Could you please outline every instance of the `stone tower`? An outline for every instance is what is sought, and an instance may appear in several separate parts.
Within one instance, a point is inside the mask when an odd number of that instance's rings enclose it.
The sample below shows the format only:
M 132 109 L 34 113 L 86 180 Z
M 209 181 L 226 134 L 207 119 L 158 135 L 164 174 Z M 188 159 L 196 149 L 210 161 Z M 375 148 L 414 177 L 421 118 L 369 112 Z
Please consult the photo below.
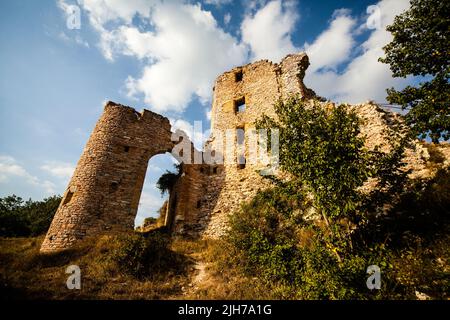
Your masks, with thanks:
M 223 236 L 227 230 L 229 216 L 240 208 L 241 204 L 252 199 L 257 192 L 270 186 L 270 182 L 261 175 L 261 171 L 267 167 L 262 163 L 249 161 L 250 139 L 255 128 L 255 121 L 261 118 L 263 114 L 276 118 L 274 104 L 280 99 L 285 99 L 294 93 L 305 99 L 315 98 L 315 93 L 304 85 L 303 80 L 309 61 L 305 53 L 287 55 L 279 64 L 264 60 L 235 68 L 219 76 L 215 81 L 211 120 L 211 135 L 204 148 L 203 155 L 222 150 L 226 139 L 227 132 L 232 134 L 231 140 L 233 144 L 231 158 L 228 162 L 197 165 L 183 165 L 183 174 L 177 182 L 170 195 L 170 202 L 172 207 L 171 228 L 175 234 L 216 238 Z M 351 110 L 356 111 L 362 121 L 361 133 L 367 137 L 366 147 L 370 149 L 377 147 L 385 148 L 392 133 L 392 125 L 400 121 L 397 115 L 384 111 L 371 102 L 357 105 L 346 105 Z M 424 165 L 420 157 L 420 152 L 410 152 L 409 163 L 414 163 L 416 168 Z M 335 105 L 330 102 L 323 102 L 328 108 Z M 418 151 L 421 146 L 415 146 Z
M 265 115 L 276 117 L 274 103 L 295 93 L 306 99 L 313 98 L 316 94 L 302 83 L 309 62 L 305 53 L 287 55 L 279 64 L 264 60 L 236 68 L 224 73 L 217 78 L 214 86 L 211 121 L 211 134 L 202 151 L 195 150 L 187 135 L 181 132 L 172 136 L 169 119 L 147 110 L 138 112 L 132 108 L 108 102 L 85 148 L 72 177 L 41 248 L 42 253 L 70 248 L 75 242 L 88 236 L 132 230 L 144 181 L 149 159 L 154 155 L 172 151 L 172 155 L 181 162 L 180 174 L 171 190 L 166 211 L 166 227 L 175 234 L 186 236 L 220 237 L 226 232 L 228 216 L 239 208 L 242 202 L 250 200 L 260 190 L 269 186 L 268 180 L 263 178 L 259 172 L 268 165 L 250 161 L 250 138 L 255 128 L 255 121 Z M 362 121 L 361 133 L 366 137 L 366 147 L 371 148 L 387 146 L 386 142 L 392 134 L 390 127 L 399 121 L 395 114 L 386 112 L 373 103 L 347 106 L 357 112 Z M 416 151 L 408 151 L 407 161 L 417 170 L 425 167 L 420 146 L 416 144 Z M 232 152 L 222 161 L 210 161 L 213 154 L 222 153 L 228 134 Z M 181 143 L 187 146 L 186 157 L 176 151 Z M 323 102 L 330 108 L 334 105 L 330 102 Z M 193 163 L 192 159 L 201 159 Z
M 232 161 L 217 164 L 198 166 L 185 166 L 189 173 L 180 179 L 171 194 L 171 200 L 183 193 L 182 190 L 191 189 L 190 203 L 178 203 L 179 208 L 174 209 L 175 214 L 173 232 L 180 234 L 185 234 L 193 236 L 220 237 L 226 232 L 228 216 L 238 208 L 242 202 L 251 199 L 259 189 L 267 188 L 269 182 L 257 172 L 266 166 L 249 161 L 249 135 L 255 127 L 255 121 L 264 114 L 275 117 L 274 104 L 280 99 L 286 98 L 292 94 L 297 94 L 306 99 L 314 97 L 315 93 L 303 84 L 305 72 L 309 65 L 308 56 L 304 53 L 288 55 L 278 64 L 263 60 L 233 69 L 220 75 L 216 80 L 214 86 L 211 120 L 211 135 L 205 147 L 204 152 L 221 150 L 226 143 L 224 140 L 227 132 L 235 135 L 230 139 L 234 141 Z M 192 179 L 194 174 L 196 178 Z
M 235 160 L 230 163 L 182 163 L 180 176 L 171 191 L 166 214 L 166 226 L 176 234 L 194 236 L 219 237 L 225 232 L 227 216 L 238 208 L 241 202 L 249 199 L 268 183 L 256 171 L 259 166 L 246 162 L 247 133 L 254 127 L 254 121 L 263 115 L 274 115 L 273 105 L 280 99 L 294 93 L 310 99 L 315 93 L 303 85 L 303 78 L 309 63 L 306 53 L 287 55 L 279 64 L 264 60 L 236 68 L 219 76 L 215 82 L 211 124 L 212 134 L 204 149 L 215 152 L 219 145 L 220 133 L 228 129 L 236 134 L 236 143 L 245 151 L 241 154 L 233 154 Z M 67 188 L 41 248 L 41 252 L 50 252 L 70 248 L 75 242 L 88 236 L 132 230 L 137 210 L 149 159 L 154 155 L 172 151 L 174 144 L 171 140 L 171 127 L 167 118 L 147 110 L 140 113 L 130 107 L 108 102 L 89 139 Z M 195 150 L 192 145 L 191 150 L 202 159 L 204 152 Z M 240 130 L 243 134 L 242 142 L 238 142 L 236 133 Z M 178 160 L 180 155 L 173 154 Z
M 164 117 L 147 110 L 139 113 L 132 108 L 108 102 L 101 117 L 98 121 L 86 145 L 43 243 L 41 247 L 41 252 L 49 252 L 69 248 L 78 240 L 88 235 L 96 235 L 108 232 L 119 232 L 125 230 L 132 230 L 138 206 L 149 159 L 154 155 L 164 153 L 172 149 L 170 122 Z

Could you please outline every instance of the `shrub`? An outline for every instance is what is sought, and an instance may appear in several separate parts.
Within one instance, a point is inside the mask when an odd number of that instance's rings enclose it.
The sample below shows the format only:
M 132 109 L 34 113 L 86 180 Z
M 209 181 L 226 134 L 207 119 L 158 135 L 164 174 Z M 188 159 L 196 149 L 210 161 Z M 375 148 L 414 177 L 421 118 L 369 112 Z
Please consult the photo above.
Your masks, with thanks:
M 163 174 L 161 175 L 156 184 L 157 188 L 160 190 L 162 195 L 167 192 L 170 192 L 174 186 L 181 174 L 181 164 L 178 164 L 174 165 L 175 169 L 175 173 L 168 170 Z
M 303 201 L 298 201 L 299 196 L 294 203 L 291 196 L 287 196 L 282 187 L 275 188 L 259 192 L 252 201 L 242 206 L 241 210 L 232 215 L 230 221 L 230 228 L 227 239 L 235 250 L 229 253 L 230 258 L 241 268 L 244 273 L 261 279 L 267 284 L 273 285 L 274 298 L 293 299 L 361 299 L 386 297 L 394 294 L 392 290 L 393 274 L 390 270 L 391 256 L 383 246 L 376 245 L 368 246 L 363 250 L 346 255 L 342 262 L 337 261 L 334 253 L 334 249 L 329 242 L 324 241 L 321 228 L 302 221 L 301 216 L 294 212 L 302 212 Z M 371 292 L 366 286 L 366 268 L 372 264 L 379 265 L 383 270 L 383 285 L 387 288 L 381 292 Z M 309 234 L 305 238 L 304 233 Z
M 436 261 L 444 265 L 448 254 L 439 249 L 437 255 L 429 255 L 436 243 L 436 228 L 430 228 L 434 223 L 427 221 L 431 217 L 443 227 L 444 235 L 448 234 L 448 169 L 440 169 L 433 180 L 406 187 L 407 172 L 402 161 L 404 151 L 409 142 L 409 134 L 399 126 L 393 128 L 395 134 L 390 141 L 391 151 L 386 153 L 378 150 L 369 151 L 364 148 L 364 140 L 359 137 L 359 122 L 355 114 L 346 110 L 345 106 L 326 108 L 314 102 L 310 106 L 295 96 L 285 103 L 281 102 L 276 106 L 277 120 L 264 117 L 257 125 L 264 128 L 275 127 L 280 128 L 280 167 L 291 175 L 291 180 L 287 182 L 272 178 L 276 185 L 272 189 L 261 191 L 231 217 L 228 239 L 235 249 L 230 255 L 242 268 L 245 273 L 255 275 L 273 286 L 276 297 L 310 299 L 347 299 L 412 298 L 417 287 L 428 289 L 427 282 L 440 286 L 433 290 L 440 296 L 447 286 L 443 281 L 443 271 L 427 272 L 426 278 L 411 274 L 410 268 L 421 275 L 420 264 L 427 265 L 429 271 L 440 267 Z M 369 265 L 378 265 L 382 273 L 382 290 L 369 290 L 366 285 L 367 276 L 366 271 Z M 369 176 L 378 180 L 377 189 L 364 195 L 359 189 Z M 323 221 L 304 219 L 304 215 L 310 208 L 322 214 Z M 375 215 L 380 205 L 391 203 L 391 212 L 387 215 Z M 423 250 L 413 245 L 417 241 L 428 248 Z M 411 257 L 411 252 L 418 252 L 418 257 L 404 260 L 403 257 Z M 404 241 L 393 243 L 393 234 Z M 309 204 L 310 194 L 314 200 Z M 405 260 L 409 266 L 401 265 Z M 395 197 L 396 201 L 386 202 Z
M 0 199 L 0 236 L 9 237 L 14 237 L 35 236 L 45 233 L 48 229 L 61 200 L 61 196 L 54 196 L 44 199 L 41 201 L 32 201 L 30 198 L 28 201 L 24 202 L 22 198 L 12 195 Z
M 242 209 L 231 217 L 230 226 L 230 230 L 228 234 L 228 240 L 234 245 L 237 250 L 246 253 L 241 257 L 246 260 L 241 264 L 250 271 L 254 271 L 263 266 L 267 278 L 279 279 L 289 277 L 294 269 L 286 266 L 285 263 L 288 259 L 295 257 L 296 239 L 296 233 L 297 229 L 295 224 L 289 221 L 292 217 L 288 211 L 283 212 L 283 208 L 289 208 L 289 197 L 278 188 L 259 192 L 252 201 L 247 204 L 243 204 Z
M 116 241 L 118 242 L 116 247 L 111 254 L 110 258 L 116 265 L 121 272 L 131 275 L 137 278 L 142 278 L 155 276 L 159 274 L 169 272 L 180 273 L 184 271 L 186 266 L 184 258 L 169 249 L 170 239 L 168 235 L 157 231 L 146 234 L 138 233 L 134 233 L 118 237 Z
M 297 96 L 292 96 L 286 101 L 280 101 L 275 106 L 277 120 L 264 116 L 256 124 L 258 128 L 279 128 L 279 159 L 281 169 L 291 175 L 292 181 L 284 186 L 290 186 L 289 191 L 296 194 L 309 192 L 313 197 L 313 205 L 322 216 L 329 232 L 322 234 L 328 238 L 329 245 L 333 247 L 335 255 L 339 261 L 351 246 L 349 240 L 350 224 L 360 223 L 366 219 L 367 208 L 379 206 L 393 194 L 392 190 L 402 186 L 406 173 L 400 169 L 403 167 L 402 156 L 409 141 L 407 132 L 401 132 L 405 129 L 397 124 L 392 128 L 390 145 L 393 149 L 389 152 L 382 152 L 378 150 L 367 150 L 364 145 L 364 139 L 360 134 L 360 120 L 357 114 L 345 105 L 331 106 L 313 100 L 306 102 Z M 370 176 L 378 181 L 378 188 L 369 198 L 359 190 Z M 396 143 L 395 139 L 399 139 L 401 143 Z M 297 190 L 291 186 L 298 186 Z

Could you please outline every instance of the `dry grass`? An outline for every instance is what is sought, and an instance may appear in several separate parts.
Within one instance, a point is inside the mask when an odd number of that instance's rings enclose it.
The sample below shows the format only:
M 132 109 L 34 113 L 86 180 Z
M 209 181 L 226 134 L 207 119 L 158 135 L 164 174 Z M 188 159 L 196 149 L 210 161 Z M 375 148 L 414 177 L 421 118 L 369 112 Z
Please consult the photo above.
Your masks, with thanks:
M 30 238 L 20 238 L 0 239 L 0 289 L 2 298 L 11 299 L 145 299 L 170 299 L 179 296 L 182 292 L 181 288 L 189 283 L 190 279 L 188 263 L 185 267 L 188 272 L 177 274 L 162 271 L 147 279 L 140 280 L 128 275 L 118 272 L 116 267 L 110 258 L 110 254 L 117 244 L 114 238 L 105 236 L 95 240 L 91 239 L 81 244 L 72 250 L 50 255 L 39 255 L 39 247 L 44 237 Z M 66 280 L 69 275 L 65 273 L 66 267 L 73 264 L 79 266 L 81 270 L 81 290 L 69 290 L 66 286 Z
M 272 299 L 289 298 L 280 284 L 267 284 L 261 279 L 245 275 L 238 256 L 233 256 L 231 246 L 222 240 L 193 240 L 174 238 L 168 248 L 186 259 L 178 260 L 184 263 L 185 272 L 177 272 L 161 270 L 149 278 L 140 279 L 119 272 L 110 258 L 112 252 L 117 245 L 116 238 L 106 236 L 84 242 L 72 250 L 50 255 L 40 255 L 38 250 L 43 239 L 43 236 L 32 238 L 0 238 L 0 299 L 226 299 Z M 448 235 L 429 246 L 411 247 L 410 251 L 402 251 L 393 262 L 398 282 L 435 297 L 445 297 L 448 289 Z M 71 263 L 80 266 L 82 279 L 82 290 L 70 290 L 65 286 L 68 275 L 64 272 Z
M 159 272 L 150 278 L 140 279 L 119 272 L 110 258 L 112 252 L 117 245 L 115 237 L 103 236 L 97 239 L 90 239 L 82 243 L 72 250 L 48 255 L 39 255 L 39 248 L 44 236 L 31 238 L 0 238 L 0 295 L 2 299 L 168 299 L 264 299 L 273 298 L 273 293 L 253 278 L 243 275 L 238 268 L 233 267 L 228 255 L 225 242 L 218 240 L 198 240 L 174 238 L 169 247 L 173 251 L 185 257 L 185 273 Z M 82 290 L 70 290 L 65 286 L 69 274 L 65 273 L 66 268 L 72 264 L 80 266 Z M 199 266 L 203 269 L 199 278 Z
M 201 282 L 196 284 L 194 290 L 189 290 L 184 299 L 207 299 L 238 300 L 242 299 L 246 300 L 257 299 L 274 299 L 274 294 L 270 289 L 255 278 L 245 275 L 239 267 L 236 260 L 231 260 L 230 252 L 233 252 L 229 244 L 222 240 L 202 240 L 198 241 L 180 240 L 173 244 L 184 250 L 204 265 L 205 271 Z

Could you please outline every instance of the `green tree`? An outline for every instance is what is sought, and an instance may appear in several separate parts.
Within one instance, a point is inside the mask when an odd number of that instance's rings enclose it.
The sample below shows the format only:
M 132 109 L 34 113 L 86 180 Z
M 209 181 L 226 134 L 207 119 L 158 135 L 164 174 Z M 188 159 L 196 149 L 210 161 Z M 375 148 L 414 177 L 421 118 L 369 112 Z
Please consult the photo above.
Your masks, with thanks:
M 31 235 L 34 236 L 46 233 L 52 221 L 58 207 L 61 201 L 61 196 L 55 195 L 50 197 L 46 198 L 41 201 L 33 201 L 30 199 L 25 203 L 24 208 L 24 213 L 28 222 L 29 227 Z
M 15 195 L 0 198 L 0 236 L 10 237 L 25 236 L 30 235 L 30 229 L 26 217 L 22 211 L 23 203 L 24 203 L 22 198 Z
M 354 211 L 359 200 L 357 189 L 367 179 L 369 172 L 367 165 L 368 155 L 363 151 L 364 140 L 359 135 L 359 119 L 356 113 L 348 111 L 344 104 L 327 109 L 320 102 L 316 101 L 310 106 L 297 97 L 293 97 L 286 102 L 279 102 L 275 107 L 278 119 L 276 120 L 265 117 L 256 123 L 258 127 L 270 128 L 277 127 L 280 131 L 280 161 L 281 169 L 293 175 L 297 181 L 301 181 L 314 195 L 316 207 L 321 210 L 327 222 L 346 216 L 350 211 Z
M 24 203 L 23 199 L 15 195 L 0 198 L 0 236 L 12 237 L 29 236 L 35 236 L 45 233 L 48 229 L 61 200 L 61 196 L 54 196 L 38 201 L 29 200 Z
M 387 90 L 387 99 L 390 103 L 402 105 L 403 109 L 409 108 L 406 118 L 407 123 L 413 128 L 413 132 L 424 138 L 429 135 L 434 142 L 438 142 L 442 138 L 446 140 L 450 138 L 450 46 L 450 2 L 445 0 L 411 0 L 411 8 L 396 17 L 392 25 L 388 26 L 387 30 L 393 34 L 393 40 L 384 47 L 386 57 L 378 59 L 382 62 L 389 64 L 394 77 L 419 76 L 425 77 L 426 81 L 421 83 L 418 87 L 408 86 L 400 92 L 392 88 Z
M 172 172 L 168 170 L 166 170 L 166 172 L 161 175 L 156 184 L 157 188 L 160 190 L 162 195 L 167 192 L 170 192 L 181 174 L 181 164 L 176 164 L 175 166 L 174 164 L 175 172 Z
M 334 248 L 337 257 L 340 261 L 342 256 L 352 244 L 348 237 L 351 225 L 360 223 L 367 218 L 367 210 L 382 205 L 386 200 L 401 189 L 405 178 L 405 172 L 401 169 L 404 150 L 408 143 L 409 134 L 401 130 L 402 126 L 393 125 L 388 135 L 393 137 L 388 143 L 392 147 L 390 152 L 382 152 L 377 149 L 369 150 L 364 147 L 364 138 L 360 133 L 360 121 L 358 115 L 345 105 L 332 106 L 316 101 L 306 102 L 296 95 L 285 101 L 280 101 L 275 106 L 277 120 L 264 116 L 255 124 L 260 128 L 279 128 L 279 158 L 281 170 L 292 175 L 292 180 L 287 184 L 292 192 L 297 192 L 300 199 L 302 193 L 308 192 L 313 195 L 314 208 L 321 214 L 329 230 L 326 241 Z M 369 177 L 376 178 L 378 185 L 371 194 L 360 193 L 360 188 Z

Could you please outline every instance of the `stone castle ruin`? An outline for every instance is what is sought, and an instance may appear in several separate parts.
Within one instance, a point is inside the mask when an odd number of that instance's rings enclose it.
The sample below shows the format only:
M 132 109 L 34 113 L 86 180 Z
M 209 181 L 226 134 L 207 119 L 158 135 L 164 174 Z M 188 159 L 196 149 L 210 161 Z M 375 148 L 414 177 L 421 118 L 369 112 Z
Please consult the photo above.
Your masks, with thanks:
M 202 151 L 195 150 L 185 134 L 178 132 L 175 139 L 168 119 L 148 110 L 138 112 L 132 108 L 111 102 L 107 103 L 85 147 L 41 248 L 41 252 L 52 252 L 70 248 L 79 240 L 92 236 L 122 232 L 133 228 L 149 159 L 155 155 L 173 151 L 179 141 L 187 142 L 194 158 L 202 161 L 185 161 L 187 155 L 171 152 L 181 163 L 181 174 L 171 190 L 166 211 L 165 225 L 172 233 L 197 237 L 220 237 L 226 232 L 228 215 L 238 209 L 241 203 L 251 199 L 258 190 L 269 186 L 268 180 L 263 178 L 258 171 L 268 166 L 248 161 L 249 133 L 255 130 L 255 121 L 264 114 L 275 117 L 274 104 L 280 99 L 284 99 L 295 93 L 306 99 L 314 98 L 316 94 L 302 83 L 309 62 L 307 55 L 302 53 L 288 55 L 278 64 L 264 60 L 233 69 L 217 77 L 214 87 L 211 121 L 211 134 Z M 382 143 L 386 130 L 396 116 L 382 110 L 375 104 L 352 105 L 364 121 L 362 130 L 371 146 Z M 212 156 L 223 147 L 225 130 L 235 134 L 231 138 L 235 145 L 232 161 L 204 161 L 207 155 Z M 424 149 L 409 153 L 410 162 L 416 167 L 423 169 Z

